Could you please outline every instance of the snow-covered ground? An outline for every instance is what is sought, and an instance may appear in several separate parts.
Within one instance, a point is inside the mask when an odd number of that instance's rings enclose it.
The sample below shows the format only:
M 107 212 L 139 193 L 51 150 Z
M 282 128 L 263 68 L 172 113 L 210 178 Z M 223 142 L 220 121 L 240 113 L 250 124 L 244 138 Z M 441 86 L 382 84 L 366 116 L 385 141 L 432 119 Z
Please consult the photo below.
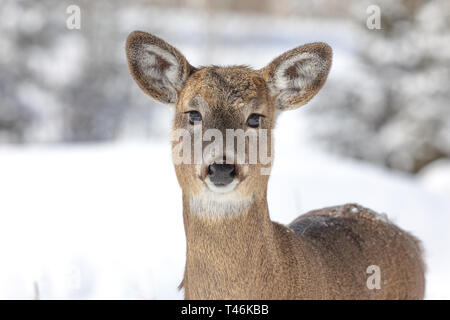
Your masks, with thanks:
M 118 298 L 169 299 L 182 298 L 182 293 L 177 291 L 184 269 L 185 242 L 181 211 L 181 195 L 171 163 L 169 143 L 152 142 L 123 144 L 46 147 L 1 147 L 0 153 L 0 298 Z M 447 287 L 450 283 L 450 197 L 443 193 L 437 192 L 421 179 L 376 168 L 366 164 L 333 157 L 316 150 L 305 141 L 301 141 L 302 133 L 296 118 L 282 115 L 276 137 L 276 157 L 269 188 L 269 203 L 272 219 L 287 224 L 301 213 L 316 208 L 349 202 L 356 202 L 388 215 L 394 222 L 418 236 L 424 243 L 428 268 L 426 298 L 450 298 Z

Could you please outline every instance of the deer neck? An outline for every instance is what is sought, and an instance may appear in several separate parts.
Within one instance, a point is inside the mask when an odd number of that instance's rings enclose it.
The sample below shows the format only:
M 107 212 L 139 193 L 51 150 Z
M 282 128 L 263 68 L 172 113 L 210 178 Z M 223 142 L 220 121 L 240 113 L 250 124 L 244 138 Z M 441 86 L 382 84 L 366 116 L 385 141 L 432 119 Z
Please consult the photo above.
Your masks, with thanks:
M 269 218 L 266 194 L 259 197 L 254 197 L 247 203 L 240 203 L 233 205 L 225 201 L 223 211 L 211 203 L 211 199 L 206 199 L 204 203 L 197 203 L 187 196 L 183 194 L 184 220 L 187 243 L 187 253 L 184 283 L 186 299 L 208 298 L 220 298 L 225 299 L 234 297 L 253 298 L 259 298 L 254 294 L 263 294 L 268 281 L 274 280 L 283 273 L 280 266 L 281 256 L 281 248 L 278 242 L 273 222 Z

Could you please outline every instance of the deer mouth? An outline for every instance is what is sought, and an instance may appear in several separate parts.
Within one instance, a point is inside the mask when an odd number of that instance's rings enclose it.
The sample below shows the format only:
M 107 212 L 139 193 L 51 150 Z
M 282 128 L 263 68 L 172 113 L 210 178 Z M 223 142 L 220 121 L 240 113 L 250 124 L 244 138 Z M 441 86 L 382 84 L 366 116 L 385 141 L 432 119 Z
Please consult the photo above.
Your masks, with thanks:
M 208 177 L 204 182 L 210 191 L 222 194 L 227 193 L 232 191 L 238 186 L 240 182 L 236 179 L 235 179 L 231 182 L 227 184 L 219 184 L 211 182 L 211 179 Z

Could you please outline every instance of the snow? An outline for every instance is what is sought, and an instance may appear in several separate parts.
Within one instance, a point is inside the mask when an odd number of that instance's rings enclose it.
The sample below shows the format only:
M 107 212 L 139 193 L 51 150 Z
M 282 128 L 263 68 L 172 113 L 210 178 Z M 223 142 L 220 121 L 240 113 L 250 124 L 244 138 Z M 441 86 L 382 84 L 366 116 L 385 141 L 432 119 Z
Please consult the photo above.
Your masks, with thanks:
M 176 289 L 184 274 L 185 240 L 181 210 L 181 195 L 171 162 L 169 144 L 158 141 L 149 142 L 68 146 L 1 147 L 0 152 L 0 195 L 2 204 L 0 214 L 0 298 L 40 299 L 91 299 L 96 298 L 179 299 L 184 295 Z M 450 197 L 434 191 L 419 178 L 324 154 L 302 140 L 302 126 L 288 113 L 280 117 L 276 136 L 276 158 L 269 186 L 269 206 L 272 219 L 287 224 L 302 212 L 332 205 L 355 202 L 381 213 L 387 213 L 390 220 L 419 237 L 424 243 L 428 273 L 426 297 L 432 299 L 450 298 L 447 287 L 450 283 L 450 255 L 449 251 Z
M 445 197 L 450 198 L 450 160 L 446 159 L 441 159 L 433 162 L 420 171 L 419 176 L 424 185 L 433 192 L 438 193 Z

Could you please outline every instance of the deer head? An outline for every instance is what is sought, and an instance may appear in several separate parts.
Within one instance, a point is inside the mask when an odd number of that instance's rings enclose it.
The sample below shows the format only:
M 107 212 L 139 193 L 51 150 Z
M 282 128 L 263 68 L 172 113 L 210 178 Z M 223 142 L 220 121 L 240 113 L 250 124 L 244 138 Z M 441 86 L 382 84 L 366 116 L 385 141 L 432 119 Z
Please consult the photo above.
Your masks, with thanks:
M 173 124 L 173 156 L 177 178 L 185 196 L 189 201 L 191 211 L 216 215 L 238 212 L 255 198 L 265 197 L 269 173 L 272 162 L 272 132 L 277 114 L 281 111 L 295 109 L 307 103 L 321 88 L 325 82 L 331 65 L 332 53 L 331 49 L 326 43 L 313 43 L 301 46 L 286 52 L 260 70 L 254 70 L 245 66 L 209 67 L 193 67 L 179 51 L 161 39 L 148 33 L 136 31 L 130 34 L 127 40 L 126 50 L 130 72 L 141 89 L 151 97 L 165 104 L 175 105 L 175 112 Z M 261 161 L 261 149 L 266 149 L 267 158 Z M 241 133 L 245 139 L 234 143 Z M 184 161 L 179 161 L 182 150 Z

